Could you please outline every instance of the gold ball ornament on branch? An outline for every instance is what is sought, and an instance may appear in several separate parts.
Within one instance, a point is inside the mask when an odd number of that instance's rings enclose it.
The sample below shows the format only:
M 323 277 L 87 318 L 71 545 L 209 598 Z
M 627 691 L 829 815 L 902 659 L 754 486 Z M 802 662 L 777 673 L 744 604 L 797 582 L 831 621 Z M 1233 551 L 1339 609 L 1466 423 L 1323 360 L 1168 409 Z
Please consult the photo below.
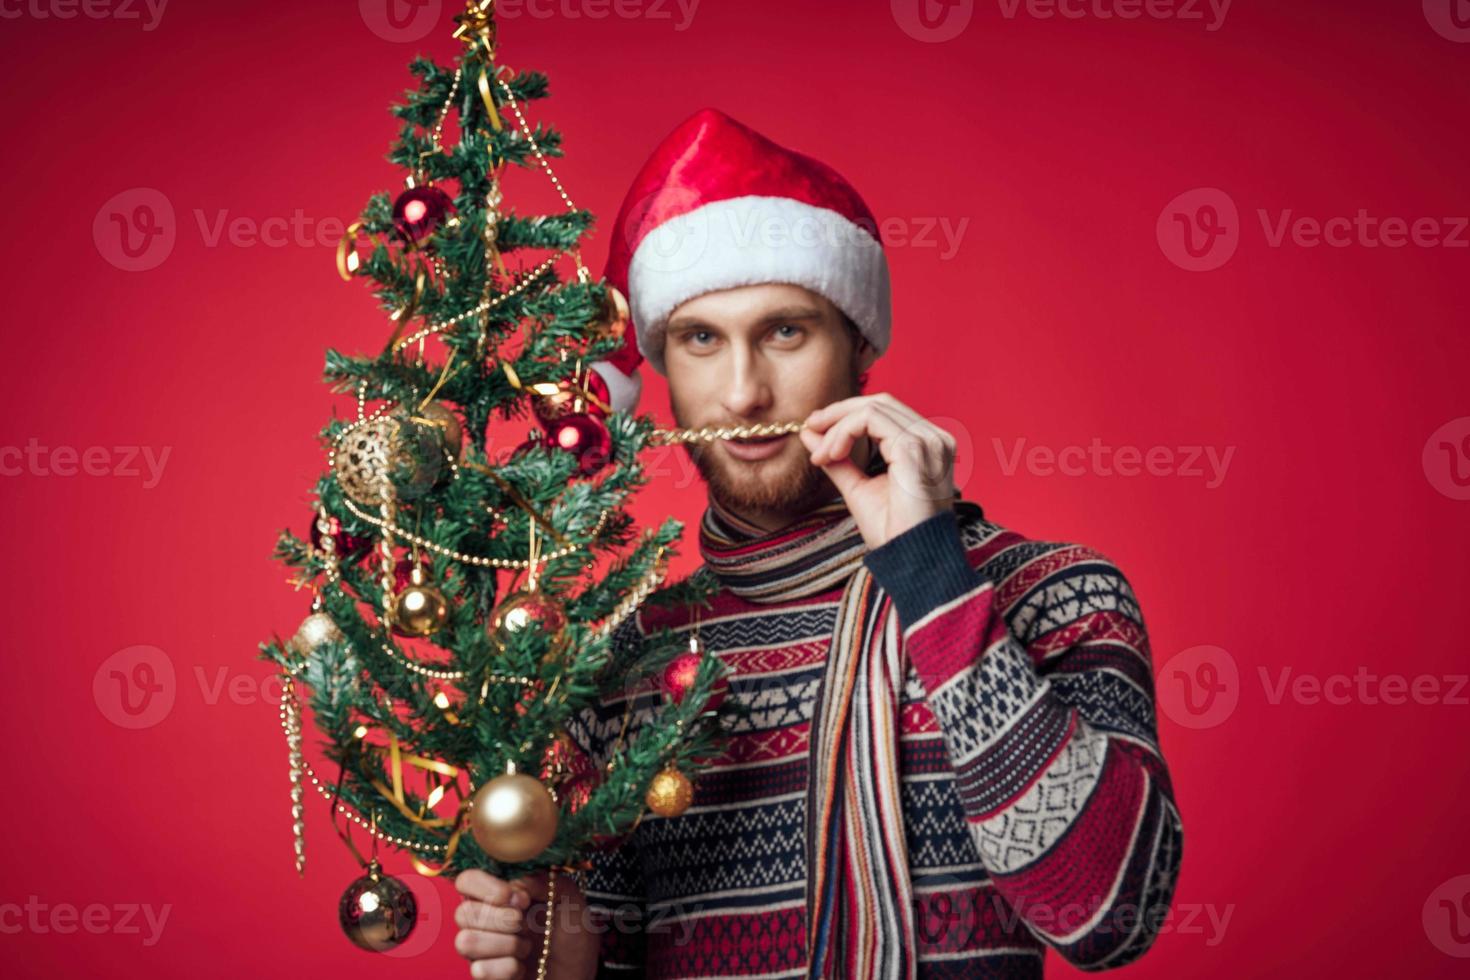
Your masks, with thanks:
M 626 331 L 630 317 L 630 308 L 627 300 L 623 293 L 612 285 L 606 285 L 605 294 L 598 317 L 591 328 L 594 334 L 609 336 L 620 339 Z
M 443 627 L 448 617 L 448 604 L 442 592 L 428 581 L 423 564 L 415 563 L 410 571 L 408 584 L 394 596 L 391 616 L 393 629 L 402 635 L 424 637 L 436 632 Z
M 441 401 L 430 401 L 418 409 L 416 419 L 433 426 L 441 433 L 442 442 L 445 452 L 457 461 L 462 457 L 464 441 L 463 428 L 456 413 Z
M 431 411 L 435 416 L 414 417 L 398 412 L 355 427 L 340 438 L 334 449 L 333 472 L 342 492 L 363 507 L 377 507 L 387 499 L 420 497 L 429 491 L 447 470 L 445 451 L 457 458 L 462 447 L 462 434 L 452 412 L 441 405 Z M 453 421 L 452 428 L 443 418 L 443 414 Z M 453 435 L 458 435 L 458 443 L 449 442 Z
M 497 606 L 492 616 L 491 628 L 493 640 L 502 651 L 506 650 L 517 636 L 531 632 L 542 633 L 545 637 L 549 647 L 542 659 L 544 664 L 560 657 L 566 642 L 567 616 L 559 603 L 536 587 L 515 591 Z
M 343 894 L 339 903 L 339 922 L 345 934 L 356 945 L 368 951 L 383 952 L 398 946 L 408 938 L 416 924 L 418 911 L 416 898 L 411 890 L 399 879 L 384 874 L 375 859 L 368 866 L 367 873 L 352 883 Z
M 668 817 L 676 817 L 684 813 L 693 801 L 693 785 L 687 776 L 671 763 L 658 773 L 651 782 L 645 797 L 645 802 L 649 809 L 659 816 Z
M 472 836 L 483 851 L 496 861 L 509 864 L 532 860 L 546 850 L 554 840 L 558 829 L 559 809 L 548 788 L 533 776 L 516 772 L 513 765 L 507 765 L 507 772 L 488 781 L 477 790 L 470 803 L 468 821 Z

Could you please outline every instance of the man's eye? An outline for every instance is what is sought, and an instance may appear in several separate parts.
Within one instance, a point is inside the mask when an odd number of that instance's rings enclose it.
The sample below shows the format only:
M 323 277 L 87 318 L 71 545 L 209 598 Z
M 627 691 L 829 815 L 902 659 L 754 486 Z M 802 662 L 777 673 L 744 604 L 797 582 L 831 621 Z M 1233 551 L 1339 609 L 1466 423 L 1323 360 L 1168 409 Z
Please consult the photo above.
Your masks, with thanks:
M 691 332 L 687 335 L 690 342 L 700 346 L 711 342 L 714 338 L 713 332 L 700 330 Z
M 787 340 L 797 338 L 801 333 L 801 328 L 792 324 L 781 324 L 774 328 L 773 335 L 778 339 Z

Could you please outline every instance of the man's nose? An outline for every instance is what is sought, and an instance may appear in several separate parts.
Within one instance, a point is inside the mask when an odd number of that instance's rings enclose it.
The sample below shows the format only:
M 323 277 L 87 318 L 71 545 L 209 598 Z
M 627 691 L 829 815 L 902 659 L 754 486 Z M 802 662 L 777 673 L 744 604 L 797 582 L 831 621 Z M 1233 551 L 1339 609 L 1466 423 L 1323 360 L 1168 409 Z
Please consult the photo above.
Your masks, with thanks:
M 727 413 L 738 418 L 748 418 L 757 416 L 770 406 L 771 398 L 771 389 L 759 358 L 746 351 L 738 351 L 735 355 L 730 366 L 731 373 L 722 402 Z

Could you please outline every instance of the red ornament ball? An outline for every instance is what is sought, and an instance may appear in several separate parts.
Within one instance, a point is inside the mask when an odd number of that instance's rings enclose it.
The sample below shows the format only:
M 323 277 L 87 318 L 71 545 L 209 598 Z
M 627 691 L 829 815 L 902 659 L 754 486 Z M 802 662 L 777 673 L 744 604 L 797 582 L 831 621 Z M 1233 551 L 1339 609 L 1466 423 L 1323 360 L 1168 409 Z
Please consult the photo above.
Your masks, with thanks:
M 340 560 L 351 561 L 366 553 L 372 546 L 372 540 L 367 537 L 362 537 L 346 534 L 342 530 L 340 521 L 335 517 L 328 517 L 330 528 L 329 535 L 334 543 L 334 552 Z M 310 523 L 309 536 L 312 547 L 317 550 L 321 550 L 324 536 L 318 526 L 318 519 L 314 518 Z
M 597 417 L 586 414 L 570 414 L 547 425 L 546 445 L 570 452 L 578 458 L 579 468 L 584 475 L 591 475 L 602 469 L 609 462 L 611 451 L 611 436 L 605 424 Z
M 397 233 L 411 243 L 417 244 L 432 235 L 455 210 L 450 194 L 435 186 L 427 185 L 410 188 L 399 195 L 394 204 L 392 215 Z
M 661 685 L 663 689 L 676 704 L 682 701 L 694 684 L 702 658 L 700 653 L 687 651 L 675 656 L 666 666 L 662 674 Z M 713 710 L 722 703 L 728 691 L 728 681 L 722 676 L 714 684 L 703 710 Z
M 401 592 L 412 584 L 412 573 L 414 564 L 411 558 L 406 557 L 399 560 L 395 565 L 394 571 L 395 593 Z M 426 578 L 431 567 L 426 557 L 421 557 L 419 564 L 424 570 Z
M 588 370 L 582 380 L 571 378 L 561 383 L 560 389 L 555 395 L 544 395 L 534 398 L 532 406 L 536 418 L 546 426 L 577 411 L 577 402 L 581 400 L 581 412 L 596 417 L 605 417 L 607 413 L 601 406 L 611 404 L 611 397 L 607 384 L 598 371 Z M 591 398 L 578 398 L 584 390 Z

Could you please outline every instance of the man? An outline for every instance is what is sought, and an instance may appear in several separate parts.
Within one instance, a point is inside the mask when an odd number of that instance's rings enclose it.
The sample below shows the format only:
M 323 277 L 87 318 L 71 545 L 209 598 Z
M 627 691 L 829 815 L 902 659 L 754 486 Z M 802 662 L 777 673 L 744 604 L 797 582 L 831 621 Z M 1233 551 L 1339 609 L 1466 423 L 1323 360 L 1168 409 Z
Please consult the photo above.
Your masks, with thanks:
M 699 549 L 720 590 L 695 624 L 678 611 L 646 607 L 615 636 L 621 646 L 663 626 L 691 632 L 731 670 L 730 694 L 750 709 L 711 768 L 697 776 L 694 803 L 679 817 L 646 816 L 621 847 L 597 856 L 584 893 L 560 876 L 549 975 L 556 977 L 1038 977 L 1048 948 L 1084 969 L 1117 967 L 1148 949 L 1170 904 L 1181 852 L 1181 825 L 1156 737 L 1147 633 L 1130 583 L 1107 557 L 1077 545 L 1031 541 L 953 497 L 954 439 L 888 394 L 862 394 L 864 372 L 889 345 L 889 275 L 870 211 L 832 168 L 777 145 L 719 112 L 704 109 L 671 133 L 640 173 L 619 215 L 607 278 L 628 288 L 638 352 L 667 377 L 675 419 L 685 428 L 805 420 L 797 435 L 722 441 L 692 451 L 709 490 Z M 510 884 L 473 870 L 460 875 L 457 946 L 476 977 L 532 976 L 540 937 L 523 912 L 546 893 L 544 879 Z M 627 704 L 621 697 L 574 733 L 594 756 L 606 751 Z M 634 355 L 603 367 L 623 408 L 637 395 Z M 632 692 L 634 725 L 656 697 Z

